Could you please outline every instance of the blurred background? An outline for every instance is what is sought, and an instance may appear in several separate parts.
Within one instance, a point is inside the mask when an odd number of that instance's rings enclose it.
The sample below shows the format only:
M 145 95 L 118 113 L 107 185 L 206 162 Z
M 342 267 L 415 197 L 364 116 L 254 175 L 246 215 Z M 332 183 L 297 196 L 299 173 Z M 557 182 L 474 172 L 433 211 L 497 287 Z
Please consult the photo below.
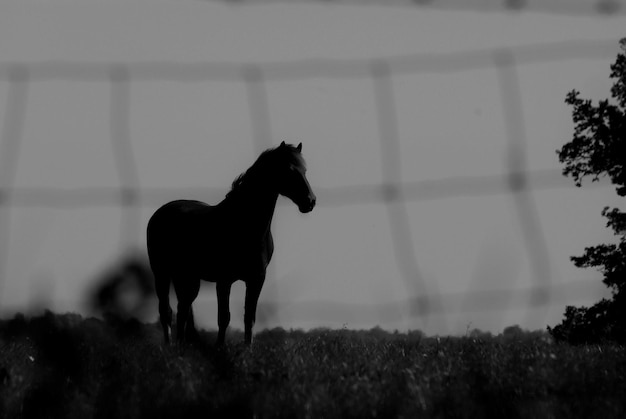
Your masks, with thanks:
M 462 1 L 354 0 L 318 1 L 116 0 L 6 0 L 0 3 L 0 313 L 4 316 L 34 308 L 91 315 L 109 311 L 155 321 L 157 315 L 145 250 L 145 226 L 154 210 L 170 200 L 185 198 L 217 203 L 226 195 L 234 178 L 250 166 L 261 151 L 284 141 L 303 144 L 309 179 L 319 200 L 314 212 L 302 216 L 290 201 L 280 197 L 273 224 L 276 249 L 259 305 L 258 326 L 419 329 L 429 334 L 461 334 L 473 328 L 496 332 L 513 323 L 532 330 L 559 323 L 566 305 L 591 304 L 608 293 L 597 271 L 576 269 L 569 259 L 589 246 L 614 240 L 600 213 L 605 205 L 624 207 L 609 183 L 603 181 L 578 188 L 562 175 L 555 150 L 573 138 L 571 111 L 563 101 L 572 88 L 595 100 L 610 97 L 609 64 L 615 60 L 625 30 L 625 0 Z M 216 328 L 215 284 L 205 282 L 194 306 L 200 327 Z M 232 326 L 242 328 L 244 284 L 239 281 L 231 293 Z

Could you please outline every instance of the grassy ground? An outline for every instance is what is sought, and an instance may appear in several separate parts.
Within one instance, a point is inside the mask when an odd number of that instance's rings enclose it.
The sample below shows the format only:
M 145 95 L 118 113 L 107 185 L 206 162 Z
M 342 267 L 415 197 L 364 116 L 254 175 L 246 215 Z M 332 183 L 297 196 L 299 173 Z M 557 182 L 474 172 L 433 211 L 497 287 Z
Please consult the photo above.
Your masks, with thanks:
M 506 338 L 425 338 L 418 334 L 390 334 L 382 331 L 318 330 L 309 332 L 274 330 L 259 333 L 251 350 L 240 344 L 242 336 L 233 332 L 228 338 L 230 343 L 220 350 L 212 346 L 216 334 L 203 332 L 200 343 L 182 349 L 162 346 L 160 331 L 155 325 L 146 325 L 131 321 L 113 326 L 96 319 L 84 319 L 78 316 L 48 314 L 27 319 L 21 316 L 0 323 L 0 417 L 118 418 L 203 417 L 259 417 L 361 418 L 376 417 L 472 418 L 487 417 L 510 418 L 626 418 L 626 348 L 613 346 L 572 347 L 530 337 Z

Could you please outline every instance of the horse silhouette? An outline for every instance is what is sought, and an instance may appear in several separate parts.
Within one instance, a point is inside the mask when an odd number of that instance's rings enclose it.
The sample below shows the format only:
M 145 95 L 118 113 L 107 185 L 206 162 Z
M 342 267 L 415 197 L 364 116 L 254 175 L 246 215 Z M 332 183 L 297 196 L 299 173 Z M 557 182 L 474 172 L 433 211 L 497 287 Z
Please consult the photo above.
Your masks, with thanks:
M 244 322 L 246 344 L 251 344 L 258 300 L 266 275 L 266 269 L 272 257 L 274 246 L 270 227 L 278 196 L 283 195 L 293 201 L 302 213 L 309 213 L 315 206 L 316 198 L 305 175 L 306 165 L 301 153 L 302 142 L 297 147 L 283 142 L 277 147 L 264 151 L 247 171 L 235 179 L 231 190 L 219 204 L 213 206 L 195 200 L 180 200 L 169 202 L 161 207 L 152 215 L 147 227 L 147 245 L 150 265 L 154 275 L 156 292 L 159 302 L 159 312 L 165 343 L 169 343 L 172 318 L 172 312 L 169 302 L 170 283 L 173 283 L 178 301 L 177 312 L 177 338 L 180 343 L 197 337 L 192 308 L 192 304 L 198 294 L 201 280 L 215 282 L 218 302 L 218 329 L 217 345 L 223 344 L 230 319 L 229 298 L 232 282 L 243 280 L 246 286 Z

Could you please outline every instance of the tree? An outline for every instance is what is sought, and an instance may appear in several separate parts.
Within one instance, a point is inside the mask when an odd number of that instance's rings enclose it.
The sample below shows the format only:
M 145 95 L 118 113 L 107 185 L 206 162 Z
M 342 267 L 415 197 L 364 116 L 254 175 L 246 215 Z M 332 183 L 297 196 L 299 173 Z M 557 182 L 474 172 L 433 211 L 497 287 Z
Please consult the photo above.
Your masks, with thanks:
M 557 150 L 559 161 L 564 164 L 563 174 L 573 178 L 577 186 L 581 186 L 583 178 L 591 177 L 592 182 L 597 181 L 602 177 L 608 177 L 615 186 L 617 194 L 622 197 L 626 196 L 626 37 L 620 41 L 620 52 L 611 67 L 610 79 L 616 79 L 610 93 L 615 103 L 605 99 L 594 105 L 591 100 L 579 98 L 580 92 L 573 90 L 567 94 L 565 102 L 573 107 L 574 135 L 572 141 L 564 145 L 561 150 Z M 604 341 L 626 342 L 626 214 L 617 208 L 604 207 L 602 214 L 607 220 L 607 227 L 611 228 L 618 238 L 619 244 L 602 244 L 586 248 L 583 256 L 574 256 L 570 258 L 577 267 L 584 268 L 594 267 L 600 270 L 604 276 L 603 281 L 611 290 L 612 298 L 603 300 L 588 308 L 568 306 L 565 312 L 565 320 L 553 329 L 548 327 L 549 331 L 555 339 L 576 343 L 586 343 Z

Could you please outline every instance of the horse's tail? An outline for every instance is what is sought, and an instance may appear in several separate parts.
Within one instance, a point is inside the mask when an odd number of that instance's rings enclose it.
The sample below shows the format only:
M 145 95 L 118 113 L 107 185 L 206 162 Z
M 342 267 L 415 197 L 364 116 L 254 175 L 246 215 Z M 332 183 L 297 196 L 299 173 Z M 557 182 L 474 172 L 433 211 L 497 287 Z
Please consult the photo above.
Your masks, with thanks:
M 152 223 L 153 219 L 151 219 L 148 225 L 147 234 L 148 253 L 150 264 L 155 280 L 155 288 L 159 303 L 159 309 L 160 321 L 163 329 L 164 339 L 167 344 L 170 340 L 170 333 L 172 321 L 172 311 L 169 302 L 170 285 L 171 279 L 167 271 L 161 266 L 162 258 L 155 249 L 155 241 L 152 233 L 153 228 Z
M 155 281 L 155 288 L 159 303 L 159 309 L 160 321 L 163 329 L 164 339 L 166 343 L 169 343 L 170 333 L 172 321 L 172 310 L 169 303 L 170 283 L 171 282 L 170 277 L 161 270 L 155 268 L 154 263 L 151 263 Z

